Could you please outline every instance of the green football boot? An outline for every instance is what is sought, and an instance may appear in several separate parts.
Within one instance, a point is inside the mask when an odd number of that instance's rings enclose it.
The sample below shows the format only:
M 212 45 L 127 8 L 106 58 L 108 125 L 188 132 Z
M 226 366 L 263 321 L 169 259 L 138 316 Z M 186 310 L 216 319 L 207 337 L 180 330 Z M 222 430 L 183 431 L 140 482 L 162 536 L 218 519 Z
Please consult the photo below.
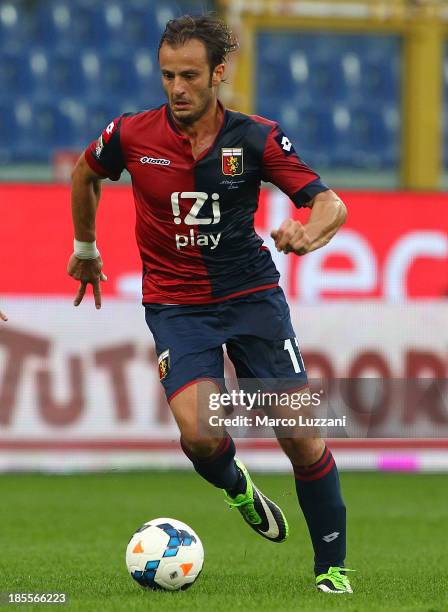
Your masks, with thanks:
M 256 532 L 273 542 L 282 542 L 287 538 L 289 529 L 287 521 L 285 516 L 280 508 L 263 494 L 253 483 L 247 469 L 240 460 L 235 459 L 238 468 L 245 478 L 246 484 L 246 491 L 232 498 L 226 491 L 225 494 L 226 501 L 231 508 L 237 508 L 244 519 Z
M 316 586 L 319 591 L 327 593 L 353 593 L 348 577 L 344 573 L 356 571 L 350 569 L 338 567 L 329 567 L 327 573 L 321 574 L 316 577 Z

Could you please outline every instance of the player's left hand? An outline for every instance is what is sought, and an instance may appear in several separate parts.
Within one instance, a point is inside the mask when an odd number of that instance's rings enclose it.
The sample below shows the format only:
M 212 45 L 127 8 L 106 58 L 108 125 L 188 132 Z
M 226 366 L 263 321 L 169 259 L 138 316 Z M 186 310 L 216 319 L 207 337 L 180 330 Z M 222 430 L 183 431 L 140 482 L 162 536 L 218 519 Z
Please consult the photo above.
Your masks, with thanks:
M 0 319 L 4 321 L 7 321 L 8 319 L 7 315 L 0 310 Z
M 302 222 L 291 219 L 287 219 L 281 224 L 280 228 L 271 232 L 271 237 L 274 239 L 277 250 L 286 254 L 293 252 L 298 255 L 303 255 L 309 252 L 311 247 L 311 239 L 308 234 L 305 226 L 300 223 Z

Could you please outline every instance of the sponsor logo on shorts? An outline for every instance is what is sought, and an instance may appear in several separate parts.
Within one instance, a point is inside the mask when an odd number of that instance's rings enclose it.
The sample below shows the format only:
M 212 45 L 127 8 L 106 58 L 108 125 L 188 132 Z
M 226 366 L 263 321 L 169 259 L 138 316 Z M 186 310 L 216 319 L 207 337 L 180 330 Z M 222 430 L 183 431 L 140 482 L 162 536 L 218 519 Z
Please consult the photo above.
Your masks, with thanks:
M 171 164 L 171 161 L 163 158 L 155 158 L 147 156 L 144 156 L 140 158 L 140 162 L 143 164 L 151 164 L 158 165 L 167 166 Z
M 243 148 L 222 148 L 222 171 L 224 175 L 229 176 L 235 176 L 243 174 Z
M 159 377 L 162 382 L 168 374 L 170 367 L 170 355 L 169 348 L 160 354 L 158 358 Z

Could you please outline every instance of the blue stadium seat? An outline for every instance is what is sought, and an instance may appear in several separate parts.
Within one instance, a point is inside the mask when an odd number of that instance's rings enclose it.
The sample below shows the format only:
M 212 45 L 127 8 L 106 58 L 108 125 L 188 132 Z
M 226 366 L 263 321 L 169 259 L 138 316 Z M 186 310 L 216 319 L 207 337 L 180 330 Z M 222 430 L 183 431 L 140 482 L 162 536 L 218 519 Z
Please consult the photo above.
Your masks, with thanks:
M 83 47 L 79 57 L 80 61 L 81 74 L 80 81 L 80 91 L 84 91 L 88 97 L 100 97 L 103 95 L 101 90 L 100 83 L 102 68 L 102 54 L 97 51 L 96 49 Z
M 397 60 L 393 57 L 377 57 L 362 59 L 361 66 L 361 89 L 366 100 L 373 99 L 378 99 L 384 102 L 391 102 L 400 98 L 400 72 Z
M 302 88 L 306 87 L 308 83 L 310 74 L 310 67 L 309 54 L 302 50 L 294 50 L 289 56 L 290 79 L 297 87 Z
M 0 59 L 0 96 L 9 95 L 12 93 L 21 94 L 30 93 L 33 88 L 31 78 L 29 63 L 26 57 L 21 52 L 2 52 Z
M 257 113 L 280 120 L 290 139 L 300 143 L 300 150 L 304 158 L 317 165 L 380 167 L 389 168 L 397 165 L 399 154 L 400 60 L 401 43 L 398 36 L 375 35 L 334 34 L 327 32 L 314 33 L 264 32 L 257 36 L 257 75 Z
M 105 5 L 95 13 L 95 41 L 99 37 L 101 37 L 104 46 L 120 42 L 124 27 L 129 17 L 125 6 L 116 1 L 105 2 Z
M 363 93 L 361 84 L 362 78 L 362 57 L 356 50 L 350 49 L 342 53 L 340 60 L 342 75 L 346 96 L 345 103 L 353 102 L 354 103 L 359 102 L 363 97 Z
M 28 42 L 33 29 L 32 11 L 26 11 L 21 4 L 13 0 L 0 2 L 0 50 L 12 52 L 20 50 L 24 44 Z
M 339 57 L 330 57 L 323 59 L 316 59 L 309 57 L 309 74 L 307 86 L 312 97 L 317 101 L 331 100 L 333 102 L 343 100 L 346 95 L 346 89 L 343 77 L 342 69 Z
M 350 129 L 348 130 L 347 137 L 351 153 L 350 166 L 375 169 L 380 168 L 389 169 L 397 164 L 399 152 L 400 129 L 399 116 L 394 107 L 373 108 L 363 105 L 351 109 Z
M 1 111 L 6 123 L 1 127 L 6 129 L 12 141 L 8 149 L 12 161 L 47 161 L 60 132 L 59 117 L 52 106 L 36 104 L 31 104 L 27 98 L 15 99 L 12 105 L 3 105 Z
M 49 55 L 50 76 L 49 79 L 49 89 L 53 95 L 60 96 L 82 96 L 85 92 L 87 88 L 86 82 L 82 65 L 82 60 L 79 54 L 72 53 L 71 51 L 63 51 L 59 50 Z
M 125 14 L 125 18 L 121 27 L 119 35 L 120 41 L 129 48 L 148 47 L 155 48 L 155 44 L 152 39 L 151 30 L 146 23 L 151 21 L 152 10 L 148 10 L 148 8 L 139 8 L 127 7 Z
M 97 11 L 80 3 L 67 0 L 56 0 L 48 2 L 39 2 L 36 12 L 35 43 L 44 45 L 48 48 L 70 48 L 79 51 L 80 45 L 101 45 L 102 39 L 95 39 Z
M 279 100 L 295 95 L 296 87 L 295 83 L 290 79 L 285 78 L 283 74 L 278 70 L 278 66 L 271 62 L 265 62 L 263 65 L 263 70 L 259 72 L 259 76 L 256 80 L 257 94 L 257 99 L 262 99 L 263 97 L 268 95 L 271 99 L 275 98 Z
M 43 47 L 32 48 L 28 49 L 27 59 L 29 75 L 29 89 L 34 98 L 47 98 L 50 94 L 51 64 L 51 54 Z
M 134 63 L 128 55 L 113 53 L 104 53 L 101 58 L 101 69 L 98 84 L 101 94 L 107 97 L 124 95 L 131 96 L 134 91 L 139 88 L 139 84 Z
M 40 103 L 32 105 L 32 120 L 30 128 L 24 130 L 24 140 L 32 151 L 41 149 L 52 152 L 58 148 L 62 148 L 70 146 L 73 136 L 64 119 L 57 102 L 49 102 Z
M 122 110 L 118 108 L 118 104 L 116 100 L 104 100 L 100 101 L 92 102 L 86 106 L 86 115 L 82 131 L 83 141 L 85 142 L 85 146 L 92 141 L 98 138 L 101 133 L 112 120 L 121 114 Z
M 83 101 L 78 99 L 66 97 L 59 100 L 58 105 L 58 111 L 60 114 L 60 120 L 64 131 L 64 135 L 61 139 L 59 144 L 65 147 L 82 150 L 88 144 L 85 141 L 83 132 L 88 111 Z
M 154 55 L 145 49 L 140 49 L 135 52 L 132 57 L 133 68 L 135 77 L 135 90 L 132 97 L 137 100 L 144 101 L 143 108 L 157 106 L 165 102 L 165 96 L 161 82 L 160 72 L 157 59 Z
M 276 117 L 281 127 L 294 146 L 298 155 L 309 164 L 316 169 L 329 164 L 331 155 L 333 150 L 326 146 L 322 147 L 321 140 L 326 139 L 328 143 L 334 139 L 334 127 L 331 119 L 331 115 L 327 109 L 319 108 L 310 106 L 301 108 L 294 104 L 284 103 L 278 106 L 278 117 Z
M 124 113 L 140 112 L 146 109 L 158 107 L 163 101 L 163 99 L 152 99 L 149 97 L 138 98 L 134 96 L 121 96 L 109 97 L 109 100 L 90 100 L 84 105 L 85 115 L 81 128 L 81 138 L 85 145 L 97 138 L 107 125 L 114 119 Z
M 198 13 L 207 0 L 111 0 L 104 2 L 89 0 L 35 0 L 31 3 L 14 0 L 3 0 L 0 4 L 0 104 L 9 120 L 1 126 L 8 138 L 17 133 L 12 145 L 13 156 L 44 159 L 57 147 L 78 146 L 94 139 L 110 120 L 125 111 L 134 111 L 157 106 L 166 100 L 161 86 L 156 51 L 160 36 L 167 20 L 185 13 Z M 263 32 L 257 36 L 257 104 L 254 112 L 278 120 L 303 157 L 315 165 L 389 167 L 397 164 L 399 153 L 400 37 L 381 35 L 334 34 L 330 32 Z M 448 100 L 448 46 L 444 73 L 446 98 Z M 443 126 L 448 162 L 448 119 Z M 3 160 L 6 154 L 4 144 L 0 142 L 0 155 Z M 16 112 L 10 104 L 11 99 L 19 100 Z
M 6 99 L 0 102 L 0 132 L 1 136 L 0 141 L 0 162 L 3 163 L 14 161 L 14 155 L 16 144 L 18 129 L 15 107 L 16 102 L 16 98 L 15 96 L 6 101 Z

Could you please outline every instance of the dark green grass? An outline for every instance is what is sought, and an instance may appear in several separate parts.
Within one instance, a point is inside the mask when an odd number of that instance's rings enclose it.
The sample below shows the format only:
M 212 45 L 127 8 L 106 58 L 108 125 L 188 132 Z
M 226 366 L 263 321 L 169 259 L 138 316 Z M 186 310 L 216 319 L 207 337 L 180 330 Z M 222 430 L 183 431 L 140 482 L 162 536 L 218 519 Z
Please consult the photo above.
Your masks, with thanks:
M 85 611 L 181 610 L 246 611 L 338 610 L 361 611 L 448 611 L 448 477 L 443 475 L 341 474 L 348 511 L 349 530 L 347 566 L 358 570 L 351 580 L 356 593 L 352 597 L 318 594 L 313 587 L 312 552 L 303 519 L 299 513 L 292 478 L 285 476 L 256 476 L 256 483 L 284 507 L 290 522 L 290 538 L 282 545 L 271 543 L 258 536 L 244 524 L 237 511 L 226 509 L 221 494 L 193 473 L 149 473 L 60 476 L 28 475 L 0 475 L 0 591 L 27 592 L 67 592 L 71 600 L 66 609 Z M 130 534 L 145 521 L 159 516 L 177 518 L 191 525 L 201 537 L 205 550 L 205 566 L 199 581 L 186 593 L 148 593 L 140 590 L 127 573 L 124 562 L 124 553 Z M 49 609 L 40 605 L 33 609 Z

